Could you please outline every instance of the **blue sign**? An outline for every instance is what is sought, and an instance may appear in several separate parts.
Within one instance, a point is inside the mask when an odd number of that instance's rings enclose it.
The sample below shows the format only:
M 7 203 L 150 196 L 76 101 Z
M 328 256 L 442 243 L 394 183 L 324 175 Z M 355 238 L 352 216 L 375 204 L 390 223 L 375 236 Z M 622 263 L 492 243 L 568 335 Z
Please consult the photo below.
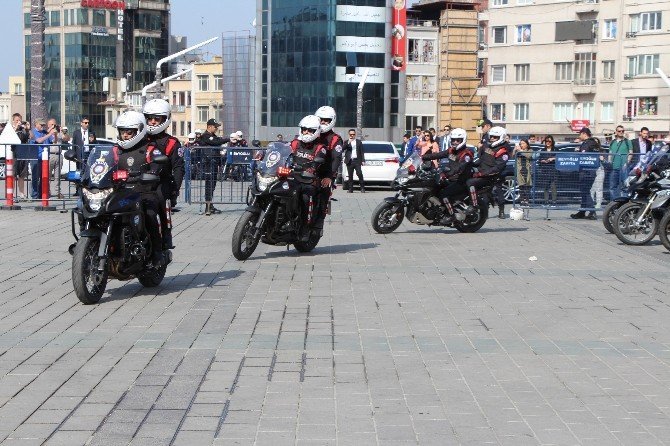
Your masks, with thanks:
M 556 170 L 566 172 L 575 172 L 581 169 L 597 169 L 600 165 L 600 155 L 591 153 L 558 153 L 556 156 Z
M 253 149 L 241 148 L 227 148 L 227 164 L 250 164 L 253 158 Z

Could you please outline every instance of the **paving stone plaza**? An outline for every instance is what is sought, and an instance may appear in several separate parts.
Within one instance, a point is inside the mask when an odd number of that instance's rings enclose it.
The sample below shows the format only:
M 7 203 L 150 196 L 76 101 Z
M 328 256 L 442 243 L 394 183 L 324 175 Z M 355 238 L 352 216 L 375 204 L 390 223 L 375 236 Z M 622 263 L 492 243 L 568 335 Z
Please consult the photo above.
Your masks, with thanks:
M 446 445 L 647 445 L 670 444 L 670 255 L 657 240 L 645 247 L 623 246 L 596 221 L 573 220 L 557 211 L 550 222 L 531 212 L 531 221 L 490 220 L 479 233 L 467 234 L 404 223 L 394 234 L 378 235 L 369 227 L 370 212 L 388 192 L 345 194 L 339 189 L 323 240 L 311 255 L 261 244 L 249 261 L 239 262 L 231 256 L 230 239 L 242 205 L 223 205 L 223 215 L 199 216 L 197 206 L 187 206 L 175 216 L 175 258 L 161 287 L 144 290 L 137 281 L 110 283 L 103 301 L 91 307 L 80 304 L 72 290 L 69 214 L 22 211 L 0 213 L 0 444 L 5 445 Z

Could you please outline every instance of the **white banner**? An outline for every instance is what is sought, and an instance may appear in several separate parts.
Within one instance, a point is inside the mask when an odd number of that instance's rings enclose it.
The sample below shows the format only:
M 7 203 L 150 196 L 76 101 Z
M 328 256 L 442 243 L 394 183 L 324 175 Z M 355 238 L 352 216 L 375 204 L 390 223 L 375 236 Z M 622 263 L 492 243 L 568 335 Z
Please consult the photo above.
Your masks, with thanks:
M 359 83 L 362 79 L 362 75 L 366 67 L 357 67 L 357 74 L 346 74 L 346 67 L 337 66 L 336 69 L 336 82 Z M 386 74 L 388 70 L 384 68 L 368 68 L 369 72 L 365 83 L 384 83 Z
M 389 8 L 381 7 L 356 6 L 342 5 L 337 5 L 336 20 L 341 21 L 367 22 L 384 23 L 391 21 L 388 18 Z
M 343 52 L 379 53 L 387 53 L 388 41 L 386 38 L 374 37 L 338 36 L 336 36 L 336 51 Z

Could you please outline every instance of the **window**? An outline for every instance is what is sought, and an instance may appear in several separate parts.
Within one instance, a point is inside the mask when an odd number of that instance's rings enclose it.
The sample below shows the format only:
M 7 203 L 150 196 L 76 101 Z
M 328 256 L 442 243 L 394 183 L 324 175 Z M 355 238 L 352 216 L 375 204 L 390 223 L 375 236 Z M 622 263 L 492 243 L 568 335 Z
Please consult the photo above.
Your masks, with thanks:
M 579 119 L 584 119 L 588 120 L 592 122 L 594 121 L 595 111 L 595 102 L 580 102 L 576 104 L 575 110 L 577 115 L 576 118 Z
M 209 89 L 209 76 L 207 75 L 198 75 L 197 77 L 198 83 L 198 87 L 199 91 L 208 91 Z
M 180 133 L 181 136 L 185 136 L 186 135 L 185 130 L 185 123 L 184 121 L 180 121 L 179 125 Z
M 639 97 L 638 100 L 638 115 L 657 115 L 658 105 L 658 97 Z
M 409 49 L 408 62 L 413 63 L 419 63 L 432 64 L 436 63 L 436 40 L 432 39 L 409 39 Z
M 533 4 L 533 0 L 517 0 L 517 5 L 528 5 Z
M 416 116 L 406 115 L 406 127 L 405 131 L 413 135 L 416 126 L 422 126 L 423 129 L 427 129 L 435 126 L 434 124 L 435 120 L 435 116 Z
M 516 25 L 516 44 L 523 43 L 531 43 L 531 25 L 527 24 L 525 25 Z
M 607 61 L 603 61 L 603 79 L 606 80 L 614 80 L 615 78 L 615 61 L 613 60 L 609 60 Z
M 568 81 L 572 80 L 573 66 L 573 62 L 559 62 L 554 64 L 555 66 L 555 80 L 560 81 Z
M 197 108 L 198 122 L 207 122 L 209 118 L 209 107 L 207 106 L 198 106 Z
M 491 83 L 500 83 L 505 82 L 506 74 L 506 66 L 504 65 L 493 65 L 495 66 L 491 66 Z
M 653 55 L 640 55 L 636 56 L 628 57 L 628 76 L 632 77 L 639 75 L 651 75 L 655 74 L 655 70 L 659 67 L 659 54 Z
M 572 119 L 574 112 L 574 103 L 553 103 L 553 111 L 552 120 L 555 122 L 564 122 Z
M 516 103 L 518 104 L 514 104 L 515 110 L 515 115 L 514 117 L 515 121 L 528 121 L 529 119 L 529 104 L 527 103 Z
M 604 21 L 603 34 L 603 39 L 617 39 L 617 19 L 609 19 Z
M 631 27 L 630 31 L 635 32 L 654 31 L 661 30 L 662 18 L 661 12 L 646 12 L 638 14 L 631 15 Z
M 516 80 L 518 82 L 526 82 L 530 80 L 530 64 L 517 64 L 516 66 L 515 64 Z
M 601 105 L 601 119 L 600 117 L 601 122 L 614 122 L 614 102 L 602 102 Z
M 93 10 L 93 26 L 106 26 L 106 11 L 102 10 Z
M 508 0 L 493 0 L 493 6 L 503 6 L 508 5 Z
M 436 95 L 436 76 L 406 75 L 406 83 L 407 87 L 406 98 L 409 100 L 435 99 Z
M 221 75 L 215 75 L 213 76 L 214 84 L 214 90 L 218 91 L 222 91 L 223 89 L 223 76 Z
M 15 83 L 14 86 L 14 94 L 17 95 L 23 95 L 23 87 L 21 83 Z
M 88 25 L 89 23 L 89 18 L 88 9 L 77 9 L 75 13 L 76 14 L 75 19 L 75 23 L 73 24 L 80 25 Z
M 492 29 L 493 39 L 493 43 L 498 44 L 505 44 L 506 42 L 506 27 L 502 26 L 504 27 L 493 27 Z
M 505 108 L 505 104 L 501 103 L 494 103 L 492 104 L 491 105 L 491 120 L 494 121 L 505 121 L 506 119 Z
M 576 53 L 575 56 L 574 78 L 573 82 L 578 85 L 595 85 L 595 73 L 596 53 Z
M 50 16 L 50 26 L 55 27 L 61 26 L 60 25 L 60 11 L 51 11 Z

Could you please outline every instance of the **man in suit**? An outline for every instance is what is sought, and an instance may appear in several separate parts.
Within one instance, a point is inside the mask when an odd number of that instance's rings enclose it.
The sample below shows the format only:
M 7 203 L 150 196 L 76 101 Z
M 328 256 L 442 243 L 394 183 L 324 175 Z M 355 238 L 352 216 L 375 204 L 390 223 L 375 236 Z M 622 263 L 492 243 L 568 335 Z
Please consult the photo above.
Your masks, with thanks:
M 88 156 L 89 148 L 89 131 L 90 120 L 86 116 L 82 118 L 80 127 L 75 130 L 72 136 L 72 143 L 76 152 L 78 156 L 81 160 L 85 161 Z
M 649 138 L 649 129 L 646 127 L 642 127 L 639 133 L 639 137 L 632 140 L 632 153 L 634 153 L 633 158 L 633 163 L 637 163 L 635 167 L 642 169 L 647 166 L 646 165 L 649 159 L 649 155 L 652 150 L 652 144 Z
M 353 194 L 353 174 L 355 170 L 359 180 L 361 193 L 365 193 L 364 180 L 361 166 L 365 162 L 362 141 L 356 138 L 356 129 L 350 129 L 348 133 L 349 139 L 344 144 L 343 148 L 345 153 L 344 162 L 347 167 L 348 177 L 348 192 Z

